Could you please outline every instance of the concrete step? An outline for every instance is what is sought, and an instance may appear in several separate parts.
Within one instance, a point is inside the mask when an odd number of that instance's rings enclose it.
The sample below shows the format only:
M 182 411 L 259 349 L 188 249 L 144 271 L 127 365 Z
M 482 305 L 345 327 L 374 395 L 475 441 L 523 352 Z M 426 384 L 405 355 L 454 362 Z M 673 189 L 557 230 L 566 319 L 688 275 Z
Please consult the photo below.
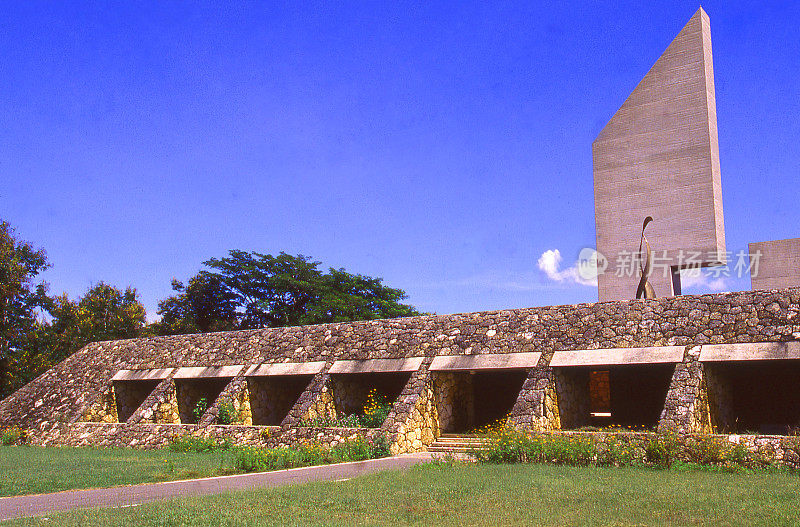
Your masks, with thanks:
M 465 454 L 479 451 L 486 450 L 486 447 L 462 447 L 444 446 L 433 444 L 428 447 L 428 451 L 434 453 L 454 453 Z
M 490 447 L 487 445 L 468 445 L 463 443 L 455 444 L 451 444 L 433 443 L 427 448 L 440 448 L 443 450 L 451 449 L 449 450 L 484 450 Z
M 487 439 L 482 439 L 467 437 L 441 437 L 435 441 L 442 444 L 451 443 L 467 443 L 473 445 L 484 445 L 490 441 Z
M 464 454 L 488 448 L 489 443 L 489 439 L 483 436 L 479 436 L 472 434 L 451 434 L 443 434 L 433 443 L 428 447 L 428 451 L 436 453 L 462 453 Z
M 489 444 L 487 441 L 470 441 L 458 440 L 452 439 L 454 440 L 438 441 L 434 441 L 438 444 L 443 445 L 452 445 L 481 446 Z

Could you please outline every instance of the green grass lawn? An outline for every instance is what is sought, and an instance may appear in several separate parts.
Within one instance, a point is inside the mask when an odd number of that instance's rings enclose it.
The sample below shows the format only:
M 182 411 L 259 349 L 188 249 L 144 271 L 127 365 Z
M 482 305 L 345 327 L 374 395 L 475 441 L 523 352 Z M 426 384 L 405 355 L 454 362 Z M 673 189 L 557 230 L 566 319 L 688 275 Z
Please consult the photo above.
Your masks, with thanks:
M 730 473 L 702 470 L 657 470 L 642 468 L 580 468 L 538 465 L 427 465 L 400 472 L 392 471 L 341 482 L 330 482 L 197 498 L 189 498 L 135 507 L 77 512 L 9 522 L 11 526 L 28 525 L 81 526 L 91 525 L 184 526 L 315 525 L 535 525 L 800 525 L 800 477 L 785 473 Z
M 129 449 L 56 448 L 0 446 L 0 496 L 53 492 L 62 490 L 112 486 L 229 474 L 233 473 L 230 452 L 190 453 L 178 453 L 165 450 L 148 451 Z

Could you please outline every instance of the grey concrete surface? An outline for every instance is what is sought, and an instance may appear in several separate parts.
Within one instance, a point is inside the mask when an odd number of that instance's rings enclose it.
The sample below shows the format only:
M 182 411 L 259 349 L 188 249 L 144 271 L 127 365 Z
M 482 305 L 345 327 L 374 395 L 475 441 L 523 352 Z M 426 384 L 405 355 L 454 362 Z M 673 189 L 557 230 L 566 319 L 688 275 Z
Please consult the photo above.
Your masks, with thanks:
M 229 366 L 194 367 L 179 367 L 174 375 L 174 379 L 214 378 L 231 378 L 235 377 L 241 372 L 244 367 L 243 365 L 233 365 Z
M 599 301 L 634 299 L 639 278 L 638 267 L 631 274 L 624 255 L 638 250 L 642 223 L 647 215 L 655 219 L 646 231 L 656 257 L 667 251 L 664 265 L 654 269 L 650 281 L 659 297 L 673 295 L 672 273 L 667 270 L 686 259 L 689 252 L 699 252 L 698 264 L 712 264 L 725 258 L 725 242 L 710 23 L 705 11 L 699 9 L 664 52 L 593 142 L 593 163 L 597 249 L 608 259 L 609 267 L 598 278 Z
M 633 364 L 676 363 L 683 361 L 684 347 L 680 346 L 665 346 L 661 347 L 647 347 L 604 349 L 559 351 L 555 352 L 549 366 L 554 367 L 583 366 L 599 366 Z
M 414 357 L 410 358 L 384 359 L 346 360 L 336 360 L 328 372 L 332 374 L 357 373 L 394 372 L 410 372 L 418 370 L 424 358 L 422 357 Z
M 749 251 L 751 258 L 751 284 L 753 290 L 768 290 L 792 287 L 800 287 L 800 238 L 788 239 L 749 243 Z M 757 253 L 758 257 L 751 256 Z
M 440 356 L 434 358 L 429 369 L 432 371 L 459 370 L 502 369 L 527 368 L 536 367 L 541 356 L 541 352 L 521 352 L 523 353 L 505 354 L 489 354 L 454 356 Z
M 702 345 L 699 360 L 703 362 L 762 360 L 783 360 L 800 359 L 800 342 L 763 342 L 759 343 L 742 343 L 732 344 Z
M 270 376 L 293 375 L 313 375 L 319 373 L 325 367 L 325 361 L 313 361 L 302 363 L 295 362 L 287 363 L 270 363 L 254 365 L 250 366 L 245 372 L 245 376 Z

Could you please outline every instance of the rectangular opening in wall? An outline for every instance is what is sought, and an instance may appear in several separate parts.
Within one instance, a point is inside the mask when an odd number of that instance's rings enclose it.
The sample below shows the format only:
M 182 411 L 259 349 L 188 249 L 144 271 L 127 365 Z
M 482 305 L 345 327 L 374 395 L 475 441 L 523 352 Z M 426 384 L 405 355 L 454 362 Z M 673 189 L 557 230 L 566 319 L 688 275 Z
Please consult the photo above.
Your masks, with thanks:
M 675 366 L 668 364 L 640 364 L 611 366 L 601 369 L 581 367 L 565 367 L 555 368 L 555 395 L 562 429 L 580 429 L 586 427 L 618 427 L 645 430 L 653 429 L 658 425 Z
M 800 360 L 772 360 L 768 361 L 752 361 L 718 362 L 704 364 L 705 378 L 712 423 L 717 432 L 746 434 L 752 433 L 782 435 L 799 433 L 800 429 L 800 391 L 797 386 L 800 379 Z
M 590 415 L 593 420 L 599 421 L 610 420 L 611 414 L 610 372 L 606 370 L 590 371 L 589 376 Z
M 528 369 L 507 369 L 501 370 L 483 369 L 467 371 L 438 371 L 433 373 L 437 411 L 439 418 L 440 431 L 447 433 L 470 433 L 504 419 L 509 415 L 518 397 L 528 373 Z
M 255 425 L 266 425 L 275 426 L 280 425 L 311 381 L 315 375 L 283 375 L 281 376 L 256 376 L 247 378 L 247 384 L 253 423 Z
M 181 424 L 194 424 L 198 422 L 204 410 L 212 406 L 226 385 L 232 380 L 228 377 L 209 377 L 207 378 L 187 378 L 175 379 L 176 393 L 178 404 L 178 408 Z
M 153 391 L 160 382 L 160 380 L 125 380 L 121 381 L 113 381 L 118 420 L 123 423 L 127 421 Z
M 391 407 L 397 399 L 411 376 L 411 372 L 380 372 L 376 373 L 331 374 L 331 381 L 335 408 L 340 417 L 351 415 L 364 416 L 366 407 L 372 392 L 373 398 L 384 410 L 378 414 L 385 418 L 386 409 Z M 362 422 L 371 427 L 380 427 L 383 422 L 367 422 L 362 417 Z

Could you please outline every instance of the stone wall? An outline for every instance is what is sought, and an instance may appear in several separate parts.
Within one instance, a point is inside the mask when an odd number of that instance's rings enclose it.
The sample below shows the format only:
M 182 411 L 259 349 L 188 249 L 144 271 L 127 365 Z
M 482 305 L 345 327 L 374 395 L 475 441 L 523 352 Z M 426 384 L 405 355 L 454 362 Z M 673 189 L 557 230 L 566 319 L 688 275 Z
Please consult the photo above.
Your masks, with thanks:
M 220 394 L 231 381 L 229 378 L 201 378 L 197 379 L 181 379 L 175 381 L 179 415 L 181 423 L 193 424 L 201 422 L 206 413 L 205 411 L 199 418 L 194 413 L 202 399 L 205 401 L 207 410 L 214 406 Z
M 306 389 L 302 394 L 282 424 L 284 426 L 301 426 L 306 423 L 314 422 L 316 420 L 334 420 L 338 418 L 337 409 L 335 405 L 332 388 L 332 382 L 329 375 L 325 374 L 318 374 L 312 380 Z
M 269 447 L 290 446 L 307 441 L 330 446 L 359 437 L 369 440 L 374 438 L 380 431 L 375 429 L 355 428 L 295 428 L 285 431 L 278 427 L 270 427 L 235 425 L 211 425 L 163 424 L 141 423 L 134 425 L 99 423 L 75 423 L 70 425 L 60 424 L 41 431 L 31 436 L 32 444 L 39 446 L 81 446 L 124 447 L 145 449 L 162 448 L 168 445 L 175 437 L 188 436 L 211 438 L 219 441 L 228 440 L 235 444 Z
M 472 391 L 468 373 L 426 370 L 435 356 L 525 353 L 542 353 L 537 367 L 529 369 L 510 418 L 515 425 L 541 430 L 570 427 L 571 416 L 585 413 L 581 405 L 589 402 L 581 387 L 566 383 L 560 369 L 548 367 L 555 351 L 678 345 L 687 350 L 683 361 L 675 369 L 660 422 L 687 432 L 724 426 L 724 394 L 691 350 L 708 343 L 800 341 L 800 288 L 667 298 L 643 301 L 611 302 L 452 315 L 440 315 L 398 319 L 115 341 L 90 344 L 0 403 L 0 427 L 14 424 L 31 430 L 84 421 L 110 421 L 117 412 L 112 376 L 121 369 L 175 368 L 197 366 L 263 365 L 320 361 L 325 364 L 299 396 L 281 423 L 285 434 L 319 415 L 334 418 L 346 410 L 340 397 L 337 407 L 335 380 L 327 373 L 336 360 L 424 357 L 423 366 L 413 373 L 397 398 L 384 429 L 392 438 L 395 450 L 424 447 L 429 438 L 449 429 L 469 428 Z M 180 414 L 190 411 L 189 397 L 176 391 L 176 383 L 184 387 L 186 380 L 173 380 L 174 371 L 153 390 L 127 420 L 127 425 L 177 423 Z M 212 427 L 218 419 L 219 400 L 229 398 L 246 424 L 253 422 L 254 394 L 242 372 L 235 379 L 219 380 L 208 400 L 210 407 L 200 422 Z
M 118 417 L 119 413 L 118 406 L 116 402 L 116 391 L 114 385 L 110 385 L 103 393 L 98 401 L 88 408 L 81 418 L 82 421 L 91 422 L 95 422 L 114 423 L 119 421 Z M 133 413 L 139 405 L 130 409 L 130 405 L 122 411 Z
M 730 385 L 720 372 L 715 370 L 714 366 L 710 365 L 705 365 L 703 369 L 703 375 L 702 396 L 708 406 L 708 423 L 706 429 L 710 431 L 715 431 L 723 433 L 733 432 L 735 417 L 733 409 L 733 393 Z
M 440 435 L 440 419 L 435 397 L 435 383 L 429 368 L 432 358 L 426 358 L 418 371 L 412 374 L 391 409 L 382 427 L 382 432 L 386 433 L 390 443 L 390 448 L 393 455 L 424 450 Z
M 609 302 L 451 315 L 439 315 L 399 319 L 163 337 L 92 343 L 33 381 L 0 403 L 0 426 L 16 424 L 26 427 L 45 421 L 76 422 L 90 406 L 101 400 L 114 374 L 120 369 L 171 368 L 183 366 L 214 366 L 320 360 L 385 358 L 492 353 L 541 352 L 546 355 L 549 351 L 664 345 L 694 345 L 712 343 L 790 341 L 800 338 L 800 288 L 775 291 L 753 291 L 695 296 L 683 296 L 643 301 Z
M 233 410 L 233 415 L 229 415 L 233 422 L 223 424 L 252 424 L 252 413 L 249 405 L 250 400 L 247 394 L 247 379 L 242 373 L 227 381 L 224 379 L 218 379 L 218 386 L 222 386 L 222 388 L 214 399 L 208 399 L 208 409 L 202 416 L 198 424 L 207 425 L 218 423 L 218 418 L 220 411 L 220 406 L 224 404 Z
M 178 424 L 181 422 L 177 398 L 175 382 L 170 377 L 161 382 L 145 401 L 126 422 L 131 425 L 141 423 Z

